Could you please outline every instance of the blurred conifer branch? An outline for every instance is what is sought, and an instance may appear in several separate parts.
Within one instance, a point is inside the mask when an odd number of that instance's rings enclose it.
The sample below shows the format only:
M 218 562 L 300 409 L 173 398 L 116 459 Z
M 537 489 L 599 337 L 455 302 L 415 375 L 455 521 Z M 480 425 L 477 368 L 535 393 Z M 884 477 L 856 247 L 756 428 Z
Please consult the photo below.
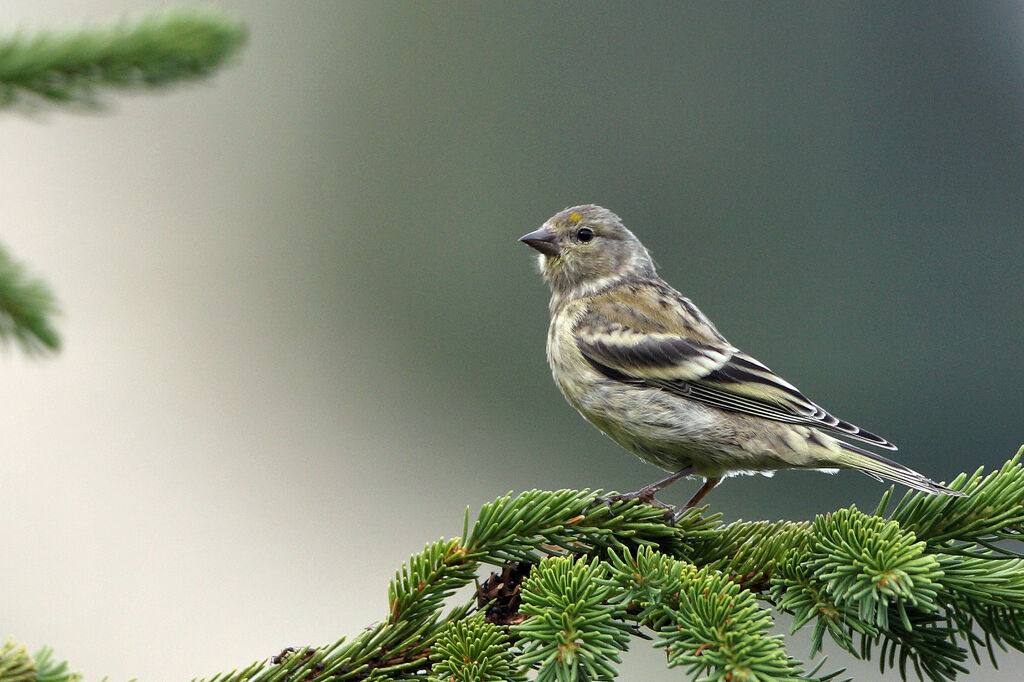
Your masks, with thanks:
M 467 512 L 462 538 L 433 542 L 403 565 L 389 584 L 389 616 L 352 639 L 317 648 L 289 648 L 270 659 L 210 678 L 207 682 L 324 682 L 336 680 L 526 681 L 559 682 L 615 679 L 622 651 L 642 637 L 665 651 L 667 666 L 683 668 L 689 678 L 716 682 L 808 680 L 838 680 L 842 671 L 819 675 L 824 659 L 811 670 L 788 654 L 783 636 L 769 634 L 776 615 L 792 618 L 792 632 L 809 625 L 813 630 L 812 656 L 822 649 L 826 633 L 834 645 L 861 659 L 877 652 L 880 670 L 941 681 L 967 673 L 964 662 L 984 649 L 993 657 L 995 647 L 1024 651 L 1024 550 L 1024 475 L 1023 448 L 997 472 L 958 476 L 950 486 L 969 493 L 964 499 L 908 493 L 887 518 L 891 488 L 872 515 L 851 507 L 815 518 L 813 522 L 737 522 L 725 525 L 692 509 L 673 526 L 666 525 L 663 511 L 635 502 L 595 505 L 596 491 L 531 491 L 485 504 L 472 525 Z M 484 565 L 496 568 L 469 599 L 452 597 L 474 581 Z
M 0 246 L 0 344 L 8 344 L 14 340 L 29 354 L 59 350 L 60 338 L 53 326 L 52 319 L 56 312 L 56 303 L 48 286 L 42 281 L 33 277 Z
M 20 104 L 35 108 L 44 102 L 62 104 L 74 103 L 94 106 L 99 103 L 98 92 L 101 87 L 132 88 L 136 89 L 166 85 L 209 75 L 244 44 L 247 33 L 243 24 L 213 10 L 192 8 L 158 12 L 135 22 L 123 20 L 109 27 L 81 29 L 67 32 L 45 31 L 30 35 L 18 33 L 0 39 L 0 107 Z
M 81 674 L 70 672 L 66 661 L 55 661 L 50 648 L 44 648 L 33 655 L 29 653 L 27 647 L 11 638 L 0 649 L 0 679 L 4 682 L 80 682 Z
M 98 106 L 101 88 L 142 89 L 200 78 L 211 74 L 242 47 L 248 34 L 243 24 L 211 9 L 183 8 L 155 13 L 134 22 L 123 20 L 107 28 L 85 28 L 75 31 L 44 31 L 31 35 L 19 33 L 0 38 L 0 107 L 18 106 L 32 111 L 45 104 Z M 59 350 L 60 339 L 51 322 L 56 310 L 55 299 L 46 283 L 31 276 L 0 246 L 0 345 L 16 341 L 28 353 Z

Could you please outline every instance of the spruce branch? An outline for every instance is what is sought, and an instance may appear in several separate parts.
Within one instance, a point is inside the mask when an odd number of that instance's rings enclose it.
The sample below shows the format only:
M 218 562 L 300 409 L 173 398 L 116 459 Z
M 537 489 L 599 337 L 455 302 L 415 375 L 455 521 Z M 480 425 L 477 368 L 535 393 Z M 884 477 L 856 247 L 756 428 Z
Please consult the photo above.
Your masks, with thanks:
M 57 306 L 53 295 L 46 283 L 30 275 L 24 266 L 13 259 L 4 248 L 0 245 L 0 344 L 18 343 L 25 352 L 33 354 L 59 350 L 60 338 L 52 323 Z
M 654 646 L 665 648 L 669 667 L 682 666 L 695 678 L 716 682 L 742 679 L 785 680 L 803 679 L 799 662 L 788 657 L 780 637 L 766 634 L 774 622 L 769 612 L 758 604 L 753 593 L 743 588 L 727 574 L 706 566 L 699 569 L 691 563 L 653 552 L 650 548 L 642 548 L 634 555 L 610 556 L 611 583 L 618 588 L 612 601 L 629 605 L 632 610 L 640 609 L 636 616 L 637 622 L 654 630 L 659 637 Z
M 909 493 L 888 519 L 882 516 L 893 492 L 886 493 L 877 513 L 869 515 L 851 507 L 804 522 L 722 522 L 691 509 L 674 526 L 666 525 L 663 511 L 636 502 L 596 504 L 597 492 L 562 490 L 507 495 L 483 506 L 474 522 L 467 513 L 461 538 L 432 543 L 403 566 L 389 587 L 390 618 L 352 640 L 335 644 L 328 655 L 313 649 L 217 682 L 280 679 L 354 680 L 371 679 L 521 679 L 529 673 L 543 681 L 614 679 L 622 650 L 644 637 L 666 651 L 666 663 L 702 680 L 831 680 L 840 673 L 819 674 L 822 663 L 810 670 L 786 651 L 784 638 L 769 633 L 775 618 L 792 618 L 793 630 L 812 625 L 812 656 L 824 648 L 825 635 L 856 658 L 877 654 L 881 670 L 931 679 L 950 679 L 964 672 L 967 656 L 996 646 L 1024 650 L 1024 581 L 1019 546 L 1024 480 L 1019 453 L 998 472 L 961 477 L 953 484 L 970 492 L 967 498 L 935 498 Z M 445 612 L 445 607 L 485 566 L 495 569 L 473 597 Z
M 130 88 L 157 87 L 208 76 L 239 50 L 246 40 L 246 30 L 243 24 L 211 9 L 183 8 L 153 14 L 133 22 L 122 20 L 108 27 L 85 28 L 68 32 L 45 31 L 30 36 L 20 32 L 0 39 L 0 107 L 18 105 L 37 109 L 42 103 L 98 106 L 100 88 Z
M 354 638 L 318 648 L 288 649 L 269 660 L 211 678 L 208 682 L 263 682 L 351 680 L 535 680 L 564 682 L 614 679 L 625 648 L 647 638 L 666 653 L 666 665 L 680 667 L 690 678 L 717 682 L 837 679 L 841 671 L 820 675 L 824 660 L 809 670 L 786 650 L 784 636 L 769 634 L 776 619 L 792 619 L 792 631 L 812 626 L 812 658 L 824 648 L 825 637 L 855 658 L 877 656 L 880 672 L 943 681 L 967 673 L 966 659 L 999 649 L 1024 651 L 1024 550 L 1020 545 L 1024 508 L 1024 448 L 997 472 L 958 477 L 952 487 L 969 492 L 965 498 L 940 498 L 908 493 L 887 519 L 883 514 L 893 494 L 887 492 L 873 515 L 852 507 L 816 517 L 812 522 L 722 522 L 692 509 L 670 527 L 662 511 L 634 501 L 604 506 L 592 491 L 531 491 L 485 504 L 473 524 L 467 511 L 462 537 L 430 543 L 399 570 L 390 584 L 388 618 Z M 463 590 L 487 567 L 498 569 L 467 599 Z

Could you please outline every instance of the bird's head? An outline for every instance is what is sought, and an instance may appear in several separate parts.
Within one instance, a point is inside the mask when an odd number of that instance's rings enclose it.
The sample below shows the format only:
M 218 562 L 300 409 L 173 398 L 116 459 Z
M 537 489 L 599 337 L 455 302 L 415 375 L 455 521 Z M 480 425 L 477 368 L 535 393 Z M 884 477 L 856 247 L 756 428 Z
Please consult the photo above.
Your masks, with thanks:
M 586 295 L 626 276 L 654 276 L 654 266 L 646 249 L 613 212 L 595 205 L 583 205 L 565 209 L 548 219 L 541 228 L 523 236 L 519 240 L 540 252 L 539 263 L 542 275 L 555 293 L 566 295 Z

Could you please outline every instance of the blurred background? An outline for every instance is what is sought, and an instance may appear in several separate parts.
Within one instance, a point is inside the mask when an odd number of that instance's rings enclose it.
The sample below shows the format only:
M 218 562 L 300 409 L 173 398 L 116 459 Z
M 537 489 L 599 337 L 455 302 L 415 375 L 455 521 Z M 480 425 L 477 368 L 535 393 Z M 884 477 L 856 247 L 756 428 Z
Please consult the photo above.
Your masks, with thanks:
M 565 206 L 592 201 L 616 211 L 650 248 L 664 277 L 700 305 L 725 334 L 832 411 L 900 444 L 899 460 L 937 479 L 1001 464 L 1024 442 L 1024 277 L 1024 7 L 1019 3 L 669 3 L 631 4 L 322 2 L 237 1 L 212 3 L 248 22 L 251 38 L 238 63 L 202 84 L 113 99 L 103 113 L 3 113 L 0 122 L 0 241 L 52 285 L 62 303 L 65 349 L 53 358 L 33 361 L 14 349 L 0 355 L 0 507 L 6 530 L 0 573 L 0 635 L 54 648 L 90 679 L 186 680 L 243 665 L 289 646 L 332 642 L 386 616 L 386 581 L 425 542 L 461 533 L 463 513 L 510 490 L 569 487 L 632 490 L 660 476 L 584 423 L 557 394 L 544 359 L 548 299 L 530 251 L 515 240 Z M 852 503 L 871 510 L 886 487 L 862 475 L 785 472 L 773 478 L 731 478 L 708 499 L 727 519 L 802 518 Z M 99 22 L 166 4 L 123 0 L 7 0 L 0 26 L 5 32 Z M 638 641 L 623 678 L 686 679 Z M 1002 654 L 1000 672 L 982 664 L 985 679 L 1019 679 L 1024 654 Z M 836 654 L 829 663 L 874 680 L 878 668 Z M 663 496 L 681 504 L 699 483 L 690 481 Z

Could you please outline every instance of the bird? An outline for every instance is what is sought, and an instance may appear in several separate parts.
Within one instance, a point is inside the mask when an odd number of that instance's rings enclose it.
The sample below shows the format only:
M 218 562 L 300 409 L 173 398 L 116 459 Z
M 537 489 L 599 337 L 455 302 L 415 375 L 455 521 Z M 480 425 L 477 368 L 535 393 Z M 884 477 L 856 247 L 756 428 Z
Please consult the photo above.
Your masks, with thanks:
M 659 276 L 647 249 L 614 212 L 593 204 L 565 208 L 519 240 L 537 251 L 540 272 L 551 291 L 546 355 L 554 380 L 566 400 L 589 422 L 624 449 L 670 474 L 634 492 L 603 497 L 605 503 L 634 500 L 671 510 L 655 496 L 669 485 L 685 477 L 703 477 L 704 483 L 673 518 L 699 503 L 724 477 L 794 468 L 834 472 L 852 468 L 880 480 L 887 479 L 930 494 L 965 496 L 905 466 L 848 441 L 894 452 L 898 448 L 886 439 L 830 414 L 767 366 L 730 343 L 698 307 Z

